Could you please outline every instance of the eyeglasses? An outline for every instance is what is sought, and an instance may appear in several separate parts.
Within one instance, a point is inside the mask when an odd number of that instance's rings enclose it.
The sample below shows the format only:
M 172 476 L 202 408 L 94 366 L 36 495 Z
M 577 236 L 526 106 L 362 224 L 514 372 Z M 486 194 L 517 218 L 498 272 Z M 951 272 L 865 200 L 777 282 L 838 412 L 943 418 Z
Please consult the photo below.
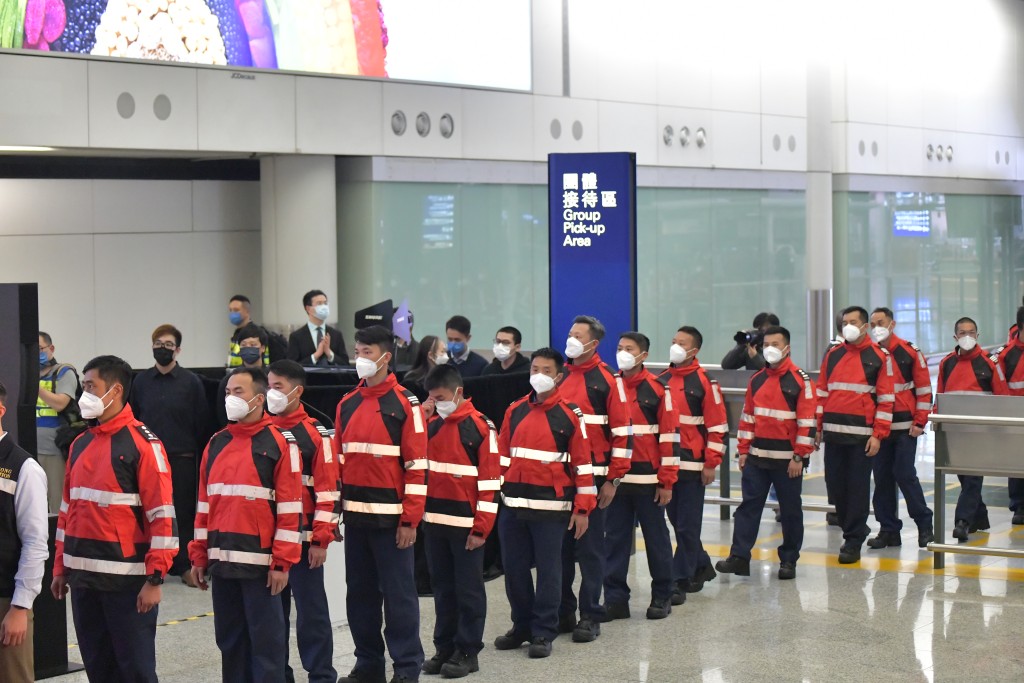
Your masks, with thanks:
M 162 342 L 156 341 L 158 342 L 153 342 L 153 349 L 162 348 L 172 350 L 176 349 L 177 345 L 173 342 Z

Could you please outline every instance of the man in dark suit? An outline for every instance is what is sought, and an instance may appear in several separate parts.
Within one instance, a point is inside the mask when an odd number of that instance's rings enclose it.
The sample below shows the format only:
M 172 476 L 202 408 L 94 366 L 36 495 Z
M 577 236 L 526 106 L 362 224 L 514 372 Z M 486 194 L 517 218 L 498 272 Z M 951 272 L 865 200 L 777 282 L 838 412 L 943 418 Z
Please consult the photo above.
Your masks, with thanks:
M 449 359 L 448 364 L 456 367 L 461 377 L 476 377 L 481 375 L 488 363 L 482 356 L 470 350 L 469 343 L 471 336 L 471 322 L 465 316 L 455 315 L 446 322 L 447 348 Z
M 349 366 L 349 361 L 341 331 L 325 324 L 330 312 L 326 294 L 320 290 L 311 290 L 304 295 L 303 304 L 308 317 L 307 324 L 292 332 L 289 338 L 287 358 L 308 367 L 326 367 Z

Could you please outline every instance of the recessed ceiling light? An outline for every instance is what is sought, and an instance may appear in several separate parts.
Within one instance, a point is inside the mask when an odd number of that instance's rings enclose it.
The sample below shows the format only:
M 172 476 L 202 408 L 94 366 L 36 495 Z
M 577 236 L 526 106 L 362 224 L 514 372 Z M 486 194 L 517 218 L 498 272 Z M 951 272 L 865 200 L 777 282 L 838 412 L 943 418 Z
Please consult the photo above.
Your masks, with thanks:
M 56 151 L 57 148 L 46 146 L 14 146 L 0 145 L 0 152 L 45 152 Z

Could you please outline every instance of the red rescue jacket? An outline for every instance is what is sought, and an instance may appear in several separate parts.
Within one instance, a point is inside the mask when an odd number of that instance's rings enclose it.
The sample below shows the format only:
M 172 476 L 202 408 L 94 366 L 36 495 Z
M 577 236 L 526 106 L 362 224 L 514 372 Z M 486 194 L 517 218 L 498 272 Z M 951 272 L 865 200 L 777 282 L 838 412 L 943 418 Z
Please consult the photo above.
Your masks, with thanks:
M 830 348 L 823 361 L 817 387 L 818 403 L 817 408 L 818 428 L 825 443 L 852 445 L 864 444 L 870 438 L 884 439 L 889 436 L 895 400 L 893 363 L 890 354 L 866 336 L 859 344 L 843 343 Z
M 582 412 L 588 431 L 587 435 L 596 477 L 620 478 L 630 470 L 631 446 L 629 424 L 629 411 L 622 382 L 601 359 L 597 353 L 584 364 L 576 364 L 570 359 L 565 366 L 566 375 L 559 387 L 559 392 L 564 400 L 577 406 Z
M 958 348 L 949 354 L 940 362 L 937 385 L 937 394 L 982 394 L 1009 395 L 1009 391 L 1002 368 L 990 359 L 979 345 L 969 352 L 964 352 Z
M 293 413 L 271 417 L 273 424 L 297 442 L 302 460 L 303 541 L 322 548 L 328 546 L 334 539 L 335 532 L 340 522 L 341 505 L 340 472 L 333 450 L 333 443 L 326 428 L 318 421 L 309 417 L 301 404 Z
M 629 406 L 632 429 L 632 454 L 630 471 L 622 478 L 618 494 L 641 494 L 653 496 L 655 486 L 670 490 L 676 482 L 679 468 L 680 433 L 678 413 L 674 409 L 672 391 L 644 366 L 636 375 L 622 378 Z
M 136 420 L 130 406 L 126 406 L 109 421 L 92 426 L 75 440 L 70 449 L 57 528 L 53 576 L 66 576 L 71 588 L 86 588 L 105 591 L 139 590 L 148 574 L 166 575 L 179 549 L 175 520 L 170 470 L 162 442 L 141 422 Z
M 535 391 L 516 401 L 507 409 L 499 437 L 499 452 L 503 480 L 501 491 L 504 504 L 522 518 L 545 519 L 567 518 L 571 513 L 589 515 L 596 505 L 597 491 L 594 481 L 587 431 L 580 409 L 564 400 L 557 387 L 546 400 L 538 403 Z
M 660 376 L 673 395 L 673 404 L 679 415 L 681 440 L 680 459 L 680 476 L 696 478 L 702 469 L 715 469 L 719 465 L 726 450 L 724 440 L 728 434 L 727 412 L 717 381 L 709 378 L 695 356 L 689 364 L 678 367 L 671 367 Z
M 468 530 L 471 535 L 486 538 L 492 530 L 497 515 L 498 505 L 495 499 L 500 487 L 500 467 L 496 429 L 491 421 L 475 409 L 470 399 L 464 399 L 452 414 L 443 419 L 435 414 L 428 423 L 428 477 L 426 506 L 422 521 L 464 533 Z
M 895 400 L 893 416 L 890 432 L 908 431 L 914 425 L 924 429 L 932 406 L 931 379 L 926 360 L 923 353 L 912 343 L 890 334 L 886 347 L 894 362 L 894 388 Z
M 335 451 L 341 455 L 342 505 L 344 523 L 384 528 L 416 527 L 422 518 L 426 496 L 427 450 L 427 435 L 419 401 L 415 395 L 398 384 L 395 374 L 389 374 L 383 382 L 371 388 L 362 382 L 339 402 L 335 423 Z
M 1009 394 L 1015 396 L 1024 396 L 1024 365 L 1021 361 L 1024 354 L 1024 342 L 1014 336 L 1011 342 L 994 352 L 990 358 L 1002 371 L 1008 387 Z
M 261 420 L 249 424 L 232 423 L 212 437 L 204 452 L 201 465 L 194 540 L 189 544 L 189 556 L 193 565 L 207 568 L 211 576 L 238 579 L 262 579 L 269 570 L 286 571 L 301 558 L 301 523 L 302 511 L 301 458 L 297 441 L 274 427 L 269 416 L 265 413 Z
M 752 376 L 747 389 L 738 434 L 738 453 L 749 456 L 749 464 L 767 468 L 785 468 L 795 455 L 806 459 L 813 452 L 816 432 L 816 410 L 815 389 L 811 378 L 787 357 L 777 368 L 767 366 Z

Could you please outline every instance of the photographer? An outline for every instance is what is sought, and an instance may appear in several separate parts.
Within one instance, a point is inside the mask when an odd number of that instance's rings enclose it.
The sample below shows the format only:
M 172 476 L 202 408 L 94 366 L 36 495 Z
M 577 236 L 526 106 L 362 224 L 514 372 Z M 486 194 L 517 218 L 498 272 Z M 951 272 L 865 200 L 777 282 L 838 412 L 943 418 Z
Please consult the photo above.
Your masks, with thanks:
M 778 316 L 769 312 L 760 312 L 753 320 L 751 329 L 738 331 L 734 337 L 736 346 L 725 355 L 721 362 L 722 368 L 726 370 L 744 369 L 749 370 L 759 370 L 765 367 L 765 361 L 761 353 L 764 330 L 772 326 L 776 326 L 780 324 Z

